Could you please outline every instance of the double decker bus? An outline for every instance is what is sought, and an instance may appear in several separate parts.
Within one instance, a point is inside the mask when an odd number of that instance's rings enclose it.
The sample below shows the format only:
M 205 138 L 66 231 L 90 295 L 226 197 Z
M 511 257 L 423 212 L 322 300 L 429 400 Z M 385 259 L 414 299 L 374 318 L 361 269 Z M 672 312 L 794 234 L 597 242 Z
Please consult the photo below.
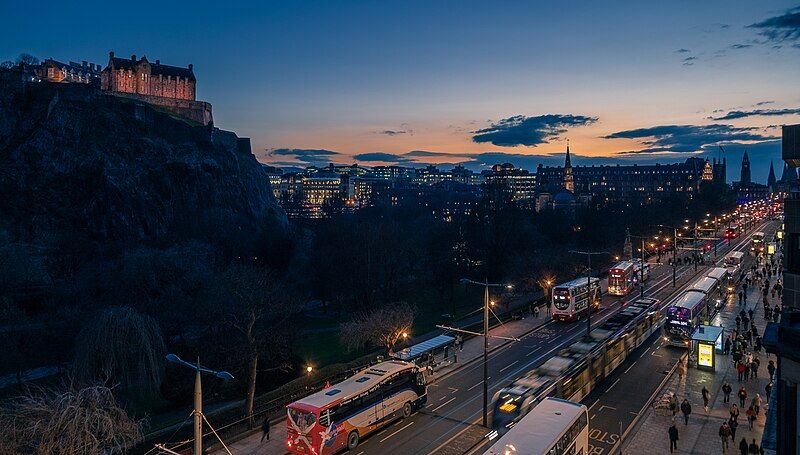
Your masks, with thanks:
M 551 313 L 554 320 L 563 321 L 573 321 L 599 308 L 601 292 L 599 279 L 592 277 L 581 277 L 559 285 L 555 286 L 552 291 L 552 304 Z
M 325 455 L 335 453 L 345 448 L 353 450 L 363 437 L 380 429 L 397 419 L 409 417 L 413 411 L 422 407 L 428 398 L 424 374 L 413 363 L 390 360 L 365 369 L 347 379 L 288 405 L 287 410 L 287 421 L 288 429 L 286 447 L 293 454 Z
M 751 243 L 750 254 L 758 256 L 757 255 L 765 252 L 765 243 L 764 245 L 765 234 L 759 231 L 753 234 Z
M 657 332 L 661 316 L 659 311 L 661 303 L 658 299 L 642 298 L 636 300 L 569 347 L 564 349 L 540 366 L 530 371 L 496 393 L 492 401 L 492 428 L 499 434 L 504 434 L 512 428 L 542 401 L 548 397 L 556 397 L 575 401 L 583 398 L 618 366 L 638 347 L 653 334 Z
M 633 290 L 635 285 L 638 280 L 634 271 L 634 263 L 627 261 L 623 261 L 615 264 L 609 269 L 608 282 L 608 293 L 612 295 L 623 296 L 627 295 Z
M 663 327 L 664 340 L 670 345 L 684 347 L 688 347 L 692 332 L 697 325 L 710 319 L 711 313 L 708 304 L 708 299 L 705 293 L 697 290 L 688 290 L 674 303 L 667 308 L 666 313 L 666 320 Z
M 587 407 L 579 403 L 550 397 L 545 399 L 532 411 L 507 433 L 500 437 L 483 455 L 510 455 L 514 454 L 537 455 L 546 455 L 589 454 L 589 444 L 588 411 Z

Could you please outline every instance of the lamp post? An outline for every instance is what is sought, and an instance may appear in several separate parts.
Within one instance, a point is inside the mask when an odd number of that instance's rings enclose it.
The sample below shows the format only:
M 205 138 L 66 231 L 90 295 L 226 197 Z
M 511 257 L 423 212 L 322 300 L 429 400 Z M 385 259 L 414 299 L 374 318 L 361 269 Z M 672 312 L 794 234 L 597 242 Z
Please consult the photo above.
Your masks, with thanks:
M 194 415 L 194 455 L 202 455 L 202 421 L 203 417 L 202 410 L 202 396 L 201 373 L 211 374 L 221 379 L 228 380 L 233 379 L 233 375 L 225 371 L 217 371 L 201 367 L 198 359 L 196 365 L 180 359 L 176 354 L 169 354 L 165 357 L 170 362 L 180 364 L 195 371 L 194 404 L 193 417 Z
M 583 254 L 587 256 L 588 265 L 587 284 L 587 336 L 591 331 L 591 296 L 592 298 L 591 289 L 591 275 L 592 271 L 591 266 L 591 256 L 594 255 L 607 254 L 611 254 L 603 251 L 594 252 L 590 251 L 586 251 L 570 250 L 570 253 L 575 254 Z
M 676 285 L 676 256 L 678 245 L 678 234 L 676 226 L 671 226 L 663 225 L 659 224 L 658 227 L 669 228 L 673 228 L 673 244 L 672 267 L 673 271 L 672 278 L 672 284 L 674 288 Z

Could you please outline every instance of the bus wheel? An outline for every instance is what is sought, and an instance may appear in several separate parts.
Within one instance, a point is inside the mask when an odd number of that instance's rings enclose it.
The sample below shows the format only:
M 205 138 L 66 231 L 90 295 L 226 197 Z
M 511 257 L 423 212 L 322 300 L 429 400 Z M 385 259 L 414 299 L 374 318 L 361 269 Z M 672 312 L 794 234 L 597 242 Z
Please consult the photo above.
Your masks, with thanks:
M 347 442 L 348 450 L 353 450 L 358 446 L 359 442 L 359 435 L 357 431 L 352 431 L 348 436 Z
M 402 411 L 402 415 L 404 419 L 409 417 L 411 415 L 412 411 L 412 407 L 410 402 L 406 402 L 404 406 Z

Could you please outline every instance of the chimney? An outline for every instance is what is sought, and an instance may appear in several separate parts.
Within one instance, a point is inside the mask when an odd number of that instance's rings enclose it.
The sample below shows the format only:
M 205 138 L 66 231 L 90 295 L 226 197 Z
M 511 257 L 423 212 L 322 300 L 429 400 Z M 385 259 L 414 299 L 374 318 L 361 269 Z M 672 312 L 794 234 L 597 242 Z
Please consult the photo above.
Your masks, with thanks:
M 136 56 L 134 53 L 131 57 L 131 60 L 135 62 L 137 59 L 136 60 Z
M 160 65 L 160 60 L 158 59 L 155 61 L 156 65 Z
M 188 66 L 188 69 L 191 71 L 193 71 L 193 64 L 190 63 Z
M 114 58 L 114 53 L 115 52 L 111 51 L 109 53 L 109 58 L 112 59 Z

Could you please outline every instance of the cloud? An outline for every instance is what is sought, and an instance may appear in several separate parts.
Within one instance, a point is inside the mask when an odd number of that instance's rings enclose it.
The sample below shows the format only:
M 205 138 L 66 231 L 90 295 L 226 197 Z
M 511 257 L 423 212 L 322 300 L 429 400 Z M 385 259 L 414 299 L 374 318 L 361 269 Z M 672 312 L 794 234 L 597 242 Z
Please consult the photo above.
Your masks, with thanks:
M 769 41 L 778 42 L 788 40 L 796 40 L 800 39 L 800 7 L 796 7 L 787 11 L 782 15 L 769 18 L 763 21 L 752 24 L 747 27 L 757 29 L 760 36 L 764 36 Z
M 641 143 L 647 147 L 639 150 L 620 152 L 622 154 L 682 153 L 699 153 L 707 146 L 734 141 L 760 141 L 776 139 L 772 136 L 766 136 L 753 131 L 758 129 L 754 127 L 735 127 L 731 125 L 719 124 L 709 125 L 666 125 L 622 131 L 602 137 L 606 139 L 644 139 Z
M 587 125 L 596 122 L 599 118 L 579 115 L 565 114 L 549 114 L 531 117 L 519 115 L 503 119 L 497 122 L 492 123 L 490 127 L 473 131 L 472 140 L 477 143 L 488 143 L 504 147 L 512 147 L 521 145 L 534 147 L 539 144 L 546 143 L 562 134 L 570 127 Z
M 685 48 L 681 48 L 676 50 L 675 53 L 687 53 L 691 52 L 690 50 Z
M 293 158 L 295 161 L 281 161 L 285 163 L 293 163 L 294 165 L 303 164 L 319 166 L 328 164 L 331 159 L 342 155 L 338 152 L 324 149 L 302 149 L 280 148 L 266 150 L 266 156 L 271 158 L 274 157 L 286 157 Z
M 404 123 L 401 124 L 399 129 L 389 129 L 378 131 L 375 133 L 389 136 L 403 135 L 407 134 L 412 136 L 415 132 L 410 128 L 408 124 Z
M 735 110 L 729 112 L 723 116 L 717 117 L 708 117 L 713 120 L 726 120 L 737 119 L 754 116 L 774 116 L 793 115 L 800 114 L 800 108 L 787 108 L 783 109 L 758 109 L 747 111 Z
M 776 101 L 768 100 L 767 101 L 763 101 L 755 103 L 754 106 L 761 106 L 765 105 L 774 104 L 775 102 Z
M 752 47 L 752 45 L 750 44 L 734 44 L 730 46 L 733 49 L 743 49 Z

